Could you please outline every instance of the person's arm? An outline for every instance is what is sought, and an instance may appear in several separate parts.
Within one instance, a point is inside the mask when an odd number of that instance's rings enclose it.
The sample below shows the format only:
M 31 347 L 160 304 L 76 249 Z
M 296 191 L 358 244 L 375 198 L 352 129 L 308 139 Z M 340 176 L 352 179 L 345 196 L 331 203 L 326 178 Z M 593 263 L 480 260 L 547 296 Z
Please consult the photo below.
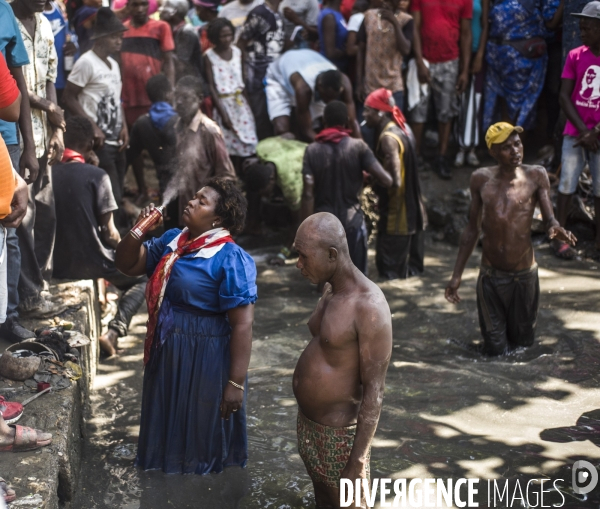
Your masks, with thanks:
M 254 304 L 244 305 L 232 309 L 227 312 L 227 316 L 231 327 L 230 344 L 230 360 L 229 380 L 243 387 L 246 379 L 251 354 L 252 340 L 252 329 L 254 317 Z M 234 386 L 228 382 L 223 390 L 223 398 L 220 406 L 221 414 L 221 418 L 228 420 L 232 412 L 240 409 L 243 403 L 244 391 Z
M 303 160 L 303 188 L 301 202 L 301 219 L 302 221 L 314 213 L 314 178 L 308 157 L 308 151 L 306 149 Z
M 234 127 L 226 109 L 225 109 L 215 85 L 212 64 L 207 54 L 204 54 L 204 66 L 209 89 L 213 100 L 213 104 L 219 113 L 224 128 L 234 132 Z
M 368 173 L 377 180 L 380 185 L 386 188 L 392 187 L 393 183 L 393 179 L 389 172 L 386 171 L 376 159 L 367 169 Z
M 488 179 L 482 172 L 482 170 L 478 170 L 471 175 L 470 184 L 470 189 L 472 198 L 469 213 L 469 221 L 462 234 L 460 240 L 459 249 L 452 277 L 445 290 L 445 298 L 450 302 L 455 304 L 460 302 L 460 298 L 458 294 L 458 289 L 460 285 L 463 272 L 467 262 L 476 245 L 480 235 L 483 205 L 480 193 L 481 185 Z
M 51 165 L 55 164 L 61 161 L 64 151 L 64 146 L 63 133 L 66 127 L 63 115 L 63 120 L 61 125 L 56 125 L 51 123 L 53 132 L 48 145 L 48 164 Z M 55 86 L 52 81 L 46 81 L 46 95 L 49 101 L 57 107 L 55 108 L 59 108 L 62 116 L 62 110 L 57 105 L 57 98 Z
M 405 36 L 403 32 L 402 27 L 400 23 L 392 11 L 388 9 L 380 9 L 379 11 L 382 19 L 386 20 L 391 23 L 394 31 L 396 43 L 396 48 L 403 56 L 407 56 L 411 50 L 411 43 Z
M 121 239 L 116 249 L 115 260 L 115 266 L 119 271 L 128 276 L 140 276 L 146 274 L 147 250 L 143 244 L 144 239 L 138 239 L 129 233 Z M 142 209 L 136 221 L 136 223 L 150 214 L 155 205 L 152 204 L 148 207 Z M 152 231 L 162 224 L 163 220 L 161 215 L 160 220 L 148 231 Z
M 476 74 L 481 71 L 483 64 L 489 32 L 489 4 L 490 0 L 481 0 L 482 13 L 481 18 L 481 32 L 479 46 L 471 65 L 471 73 Z
M 548 19 L 544 19 L 544 22 L 547 29 L 553 31 L 557 29 L 563 20 L 564 4 L 564 0 L 561 0 L 552 18 Z
M 21 223 L 27 211 L 28 197 L 28 187 L 26 181 L 13 168 L 13 174 L 15 178 L 16 186 L 11 203 L 11 213 L 1 220 L 0 222 L 4 227 L 11 228 L 17 228 Z
M 162 71 L 166 76 L 174 89 L 175 85 L 175 68 L 173 58 L 173 51 L 167 51 L 162 53 L 163 57 Z
M 283 14 L 286 19 L 292 23 L 297 26 L 302 26 L 305 31 L 315 34 L 319 33 L 316 24 L 316 20 L 314 25 L 304 21 L 294 10 L 289 7 L 285 7 L 283 10 Z M 318 15 L 318 3 L 317 5 L 317 17 Z
M 22 97 L 19 118 L 19 129 L 23 143 L 23 151 L 19 163 L 19 172 L 28 184 L 34 182 L 37 178 L 39 171 L 39 163 L 36 156 L 31 117 L 31 110 L 28 98 L 28 91 L 21 67 L 8 67 L 11 73 L 16 82 Z M 29 174 L 27 177 L 27 170 Z
M 354 31 L 349 31 L 346 43 L 346 55 L 352 57 L 357 56 L 359 51 L 358 36 L 358 32 Z
M 120 143 L 119 152 L 127 149 L 129 144 L 129 136 L 127 124 L 126 120 L 124 106 L 120 105 L 121 110 L 122 126 L 119 135 L 118 139 Z
M 343 58 L 345 54 L 345 51 L 336 47 L 336 22 L 333 14 L 328 14 L 322 18 L 323 38 L 322 42 L 325 55 L 330 61 Z
M 403 185 L 401 178 L 401 163 L 398 142 L 389 136 L 382 136 L 380 144 L 380 149 L 383 156 L 383 167 L 390 177 L 392 181 L 391 185 L 385 187 L 399 187 Z
M 358 415 L 355 436 L 351 452 L 346 465 L 340 475 L 340 479 L 350 479 L 353 483 L 357 479 L 366 477 L 366 467 L 370 448 L 378 423 L 382 407 L 386 375 L 392 351 L 392 327 L 389 307 L 382 296 L 378 298 L 373 296 L 357 305 L 355 324 L 358 337 L 360 377 L 363 393 Z
M 572 79 L 562 78 L 562 82 L 559 97 L 559 102 L 561 107 L 567 118 L 579 132 L 575 146 L 582 146 L 587 149 L 596 152 L 600 147 L 598 136 L 600 132 L 600 123 L 592 129 L 588 129 L 586 125 L 581 118 L 571 98 L 575 85 L 575 80 Z M 569 62 L 567 61 L 565 68 Z
M 119 232 L 114 224 L 113 211 L 100 215 L 98 223 L 100 228 L 101 235 L 101 239 L 104 244 L 114 249 L 116 249 L 121 239 Z
M 414 26 L 413 47 L 417 69 L 418 78 L 420 83 L 429 83 L 431 79 L 430 73 L 428 68 L 425 64 L 422 49 L 421 33 L 420 33 L 422 21 L 421 11 L 412 11 L 411 13 L 413 17 Z
M 543 217 L 548 236 L 551 240 L 556 239 L 562 242 L 566 242 L 572 246 L 576 244 L 577 240 L 573 233 L 562 228 L 554 216 L 554 211 L 550 195 L 550 182 L 545 168 L 539 166 L 534 169 L 538 185 L 538 190 L 537 194 L 539 207 Z
M 457 80 L 456 87 L 457 92 L 460 94 L 464 92 L 469 81 L 470 62 L 472 47 L 472 40 L 471 19 L 465 18 L 461 18 L 460 23 L 460 62 L 461 70 Z
M 312 126 L 312 117 L 310 111 L 310 105 L 312 97 L 312 92 L 310 88 L 300 76 L 299 74 L 295 73 L 290 80 L 295 92 L 296 102 L 296 120 L 300 137 L 304 141 L 313 142 L 316 134 Z
M 343 91 L 340 99 L 345 103 L 348 113 L 348 127 L 351 129 L 353 138 L 362 139 L 362 135 L 360 129 L 356 116 L 356 112 L 352 85 L 349 78 L 344 74 L 342 72 L 342 81 Z
M 355 95 L 357 100 L 361 103 L 365 102 L 366 96 L 364 85 L 365 71 L 366 49 L 367 39 L 364 20 L 357 35 L 358 43 L 356 65 L 356 71 L 355 80 L 356 88 Z

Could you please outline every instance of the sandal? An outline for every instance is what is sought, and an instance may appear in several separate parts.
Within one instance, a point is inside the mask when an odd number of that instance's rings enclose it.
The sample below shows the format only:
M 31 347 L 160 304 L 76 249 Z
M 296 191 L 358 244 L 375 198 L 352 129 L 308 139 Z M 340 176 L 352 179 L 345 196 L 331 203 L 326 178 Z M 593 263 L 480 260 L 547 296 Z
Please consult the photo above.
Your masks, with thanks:
M 3 396 L 0 396 L 0 413 L 7 424 L 13 424 L 18 421 L 23 414 L 23 407 L 20 403 L 16 402 L 7 402 Z
M 9 425 L 16 430 L 13 443 L 8 445 L 0 445 L 0 452 L 8 451 L 17 452 L 31 451 L 51 444 L 52 440 L 52 435 L 32 428 L 16 425 Z
M 565 260 L 572 260 L 577 256 L 577 252 L 568 244 L 563 242 L 557 241 L 556 243 L 552 243 L 552 248 L 554 253 L 556 257 Z
M 15 500 L 16 499 L 16 495 L 15 491 L 8 487 L 4 479 L 0 477 L 0 490 L 4 499 L 5 503 L 9 503 Z

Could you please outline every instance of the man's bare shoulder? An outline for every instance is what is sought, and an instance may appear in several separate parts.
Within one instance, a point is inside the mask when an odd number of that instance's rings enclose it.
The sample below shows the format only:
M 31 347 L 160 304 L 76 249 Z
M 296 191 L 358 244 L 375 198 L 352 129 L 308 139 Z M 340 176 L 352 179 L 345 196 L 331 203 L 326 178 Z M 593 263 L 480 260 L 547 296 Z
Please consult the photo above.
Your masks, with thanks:
M 472 185 L 475 184 L 482 184 L 486 182 L 495 177 L 497 172 L 498 168 L 497 166 L 490 166 L 488 167 L 481 167 L 475 170 L 472 174 L 470 180 Z
M 354 302 L 355 316 L 358 322 L 362 322 L 365 320 L 372 326 L 383 321 L 391 321 L 391 314 L 389 305 L 381 289 L 373 282 L 365 276 L 365 282 L 358 287 L 354 297 Z
M 549 179 L 548 178 L 546 169 L 542 166 L 538 165 L 520 165 L 526 177 L 531 180 L 535 181 L 541 184 L 542 183 Z

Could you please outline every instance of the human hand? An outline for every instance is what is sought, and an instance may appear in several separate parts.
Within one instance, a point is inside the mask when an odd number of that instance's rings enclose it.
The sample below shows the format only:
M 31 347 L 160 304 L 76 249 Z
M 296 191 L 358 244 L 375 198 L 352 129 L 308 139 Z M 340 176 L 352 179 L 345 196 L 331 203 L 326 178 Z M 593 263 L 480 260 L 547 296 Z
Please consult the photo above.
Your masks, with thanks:
M 6 228 L 17 228 L 21 223 L 27 211 L 28 197 L 28 189 L 27 184 L 21 176 L 17 174 L 16 176 L 17 184 L 11 203 L 11 213 L 4 218 L 1 222 Z
M 574 234 L 570 232 L 559 226 L 553 226 L 548 229 L 548 236 L 551 240 L 555 239 L 570 244 L 571 246 L 575 246 L 577 239 Z
M 581 146 L 591 151 L 596 152 L 600 147 L 600 143 L 598 139 L 598 135 L 594 129 L 590 130 L 587 130 L 579 135 L 576 142 L 573 147 Z
M 51 166 L 61 161 L 63 156 L 64 150 L 63 131 L 60 129 L 56 129 L 52 135 L 49 142 L 48 155 L 48 164 Z
M 391 6 L 390 6 L 386 3 L 385 2 L 380 10 L 379 8 L 379 13 L 378 13 L 380 18 L 389 22 L 393 24 L 397 23 L 397 20 L 395 16 Z
M 19 162 L 19 170 L 20 176 L 24 179 L 27 184 L 31 184 L 37 179 L 39 172 L 39 162 L 35 155 L 35 148 L 25 148 L 24 149 Z
M 458 304 L 461 300 L 458 294 L 458 290 L 461 283 L 461 279 L 453 276 L 447 286 L 445 290 L 445 296 L 446 300 L 451 303 Z
M 302 22 L 299 15 L 292 9 L 289 7 L 285 7 L 283 10 L 283 14 L 286 19 L 292 23 L 296 25 L 302 25 Z
M 483 64 L 483 55 L 477 52 L 471 63 L 471 68 L 470 70 L 471 74 L 476 74 L 480 72 L 482 68 Z
M 457 80 L 456 87 L 457 94 L 461 94 L 466 90 L 469 80 L 469 76 L 468 72 L 465 72 L 460 74 Z
M 94 146 L 97 150 L 103 147 L 105 140 L 105 135 L 102 130 L 98 127 L 96 123 L 93 122 L 94 138 Z
M 228 420 L 232 412 L 236 412 L 242 407 L 244 391 L 235 387 L 228 382 L 223 392 L 223 398 L 220 406 L 221 416 L 222 419 Z
M 140 222 L 143 219 L 149 216 L 153 211 L 157 207 L 155 207 L 154 203 L 150 203 L 149 205 L 141 210 L 136 221 L 136 224 Z M 159 220 L 146 230 L 148 232 L 152 231 L 158 228 L 163 222 L 163 216 L 161 213 Z
M 367 479 L 366 470 L 366 463 L 359 461 L 350 461 L 350 459 L 340 474 L 340 479 L 349 479 L 354 486 L 357 479 Z M 352 507 L 365 507 L 362 500 L 358 500 L 359 504 L 355 504 L 355 498 L 349 502 Z
M 417 72 L 419 81 L 421 84 L 430 83 L 431 79 L 429 68 L 422 62 L 421 63 L 417 62 Z
M 90 150 L 86 156 L 86 163 L 87 163 L 94 166 L 99 166 L 99 159 L 96 153 L 92 150 Z
M 120 144 L 118 151 L 121 152 L 127 148 L 129 144 L 129 138 L 127 126 L 124 122 L 123 126 L 119 134 L 118 140 Z
M 77 51 L 77 46 L 71 41 L 69 41 L 64 44 L 63 48 L 63 52 L 65 56 L 70 56 L 74 55 Z
M 225 111 L 224 110 L 222 117 L 222 124 L 224 128 L 233 132 L 235 132 L 235 130 L 232 122 L 227 112 Z
M 48 109 L 47 116 L 48 120 L 54 127 L 62 129 L 66 129 L 66 125 L 64 117 L 64 110 L 54 103 L 50 102 L 49 111 Z

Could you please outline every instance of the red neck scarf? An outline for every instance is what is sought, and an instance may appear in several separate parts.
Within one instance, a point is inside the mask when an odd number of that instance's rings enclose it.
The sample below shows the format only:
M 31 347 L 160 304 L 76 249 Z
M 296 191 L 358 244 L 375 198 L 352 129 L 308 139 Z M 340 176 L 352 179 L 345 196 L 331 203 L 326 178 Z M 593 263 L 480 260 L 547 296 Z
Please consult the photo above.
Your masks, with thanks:
M 62 163 L 75 162 L 85 163 L 85 159 L 82 154 L 74 150 L 65 147 L 64 151 L 63 156 L 61 161 Z
M 147 301 L 149 318 L 147 324 L 147 331 L 144 348 L 144 365 L 148 362 L 157 324 L 159 312 L 164 296 L 165 291 L 174 263 L 181 257 L 198 251 L 204 248 L 213 247 L 226 243 L 234 242 L 228 230 L 221 228 L 209 231 L 197 238 L 190 240 L 190 232 L 186 227 L 180 235 L 177 241 L 177 248 L 173 251 L 163 256 L 159 262 L 147 284 L 145 296 Z
M 395 122 L 401 129 L 405 131 L 406 120 L 399 107 L 390 105 L 390 99 L 392 96 L 392 92 L 384 88 L 379 88 L 367 96 L 365 102 L 365 106 L 384 112 L 390 112 Z
M 351 134 L 351 130 L 344 128 L 340 126 L 336 126 L 323 129 L 320 133 L 316 135 L 315 140 L 320 143 L 330 142 L 334 143 L 338 143 L 343 139 Z

